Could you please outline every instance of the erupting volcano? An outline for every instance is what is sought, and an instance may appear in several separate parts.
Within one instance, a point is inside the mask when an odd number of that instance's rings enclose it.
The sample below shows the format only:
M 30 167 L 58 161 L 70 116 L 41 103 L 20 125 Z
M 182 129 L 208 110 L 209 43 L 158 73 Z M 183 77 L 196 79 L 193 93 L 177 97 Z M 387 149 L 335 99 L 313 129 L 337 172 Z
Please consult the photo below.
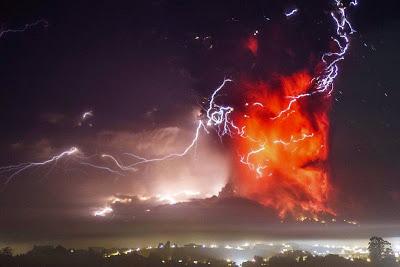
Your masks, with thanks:
M 310 92 L 313 86 L 311 77 L 307 72 L 303 71 L 286 77 L 278 77 L 275 81 L 243 82 L 243 88 L 246 101 L 244 109 L 235 113 L 235 121 L 238 127 L 245 130 L 245 135 L 236 136 L 233 142 L 239 156 L 234 182 L 235 188 L 239 195 L 255 200 L 262 204 L 276 209 L 282 218 L 289 214 L 299 219 L 322 213 L 335 214 L 328 206 L 327 202 L 331 188 L 325 163 L 328 157 L 329 141 L 329 122 L 328 115 L 330 104 L 330 97 L 324 94 L 316 94 L 291 103 L 292 97 Z
M 184 112 L 175 103 L 176 96 L 165 95 L 172 100 L 159 107 L 156 103 L 161 96 L 157 90 L 149 98 L 151 109 L 142 107 L 136 112 L 144 122 L 137 124 L 137 132 L 131 133 L 131 125 L 123 130 L 109 133 L 100 126 L 97 135 L 88 137 L 86 141 L 74 143 L 70 149 L 61 148 L 59 152 L 40 159 L 0 167 L 0 175 L 5 176 L 6 184 L 16 177 L 35 169 L 53 170 L 57 163 L 68 160 L 82 167 L 120 177 L 138 178 L 133 182 L 137 188 L 132 196 L 140 196 L 138 202 L 154 199 L 156 203 L 167 200 L 171 206 L 179 202 L 191 202 L 192 195 L 181 192 L 192 192 L 205 198 L 212 196 L 221 189 L 228 179 L 230 154 L 234 154 L 233 177 L 229 183 L 239 197 L 250 199 L 275 210 L 280 218 L 293 217 L 299 220 L 310 219 L 316 220 L 322 215 L 336 216 L 331 204 L 333 187 L 329 180 L 327 164 L 329 153 L 329 114 L 335 79 L 339 72 L 339 64 L 346 56 L 350 43 L 350 35 L 355 32 L 348 19 L 347 8 L 358 5 L 355 0 L 344 3 L 336 0 L 323 9 L 334 28 L 326 42 L 312 30 L 310 34 L 294 34 L 311 20 L 314 26 L 317 17 L 305 9 L 295 7 L 271 18 L 263 15 L 263 20 L 269 24 L 264 27 L 244 28 L 222 42 L 216 42 L 210 34 L 197 32 L 193 37 L 194 49 L 207 48 L 201 52 L 217 56 L 222 55 L 216 66 L 230 58 L 227 68 L 223 68 L 224 78 L 222 83 L 196 104 L 195 109 L 191 103 Z M 79 118 L 76 128 L 92 127 L 93 109 L 85 108 Z M 173 108 L 169 127 L 161 126 L 162 106 Z M 49 124 L 64 123 L 62 114 L 45 114 L 44 118 Z M 228 140 L 229 145 L 215 148 L 211 140 L 200 140 L 212 132 L 209 138 L 218 137 L 221 141 Z M 142 82 L 134 81 L 137 88 L 164 87 L 164 84 L 148 84 L 156 75 Z M 48 24 L 41 20 L 18 30 L 8 30 L 3 32 L 23 32 L 35 25 Z M 93 214 L 101 216 L 111 214 L 113 210 L 108 206 Z M 187 125 L 191 126 L 196 125 L 187 138 Z M 235 93 L 228 92 L 233 84 L 239 90 Z M 53 147 L 46 143 L 43 150 L 53 151 Z M 299 47 L 292 48 L 293 40 L 299 40 Z M 142 180 L 152 180 L 143 185 Z M 186 161 L 181 165 L 177 159 Z M 319 26 L 321 31 L 325 31 L 325 27 Z M 202 154 L 207 156 L 198 161 Z M 172 82 L 171 89 L 178 82 Z M 239 77 L 258 77 L 244 79 Z M 211 182 L 205 182 L 206 176 Z M 124 191 L 123 195 L 131 195 Z M 226 44 L 227 51 L 223 51 Z

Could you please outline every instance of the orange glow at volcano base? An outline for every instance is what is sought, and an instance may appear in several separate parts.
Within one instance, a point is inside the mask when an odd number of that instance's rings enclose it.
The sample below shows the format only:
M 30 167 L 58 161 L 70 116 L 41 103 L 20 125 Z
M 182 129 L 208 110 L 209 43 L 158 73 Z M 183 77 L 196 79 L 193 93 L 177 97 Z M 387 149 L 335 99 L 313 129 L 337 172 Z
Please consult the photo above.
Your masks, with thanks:
M 240 128 L 245 127 L 245 136 L 239 136 L 234 139 L 234 146 L 239 156 L 237 174 L 234 178 L 235 189 L 239 195 L 255 200 L 264 205 L 276 209 L 280 217 L 284 218 L 290 215 L 298 219 L 306 217 L 316 218 L 320 214 L 336 215 L 327 205 L 331 189 L 327 170 L 325 165 L 328 155 L 329 120 L 328 113 L 330 106 L 330 97 L 326 95 L 314 95 L 295 101 L 290 105 L 290 109 L 286 110 L 291 100 L 290 96 L 295 96 L 309 92 L 312 88 L 311 77 L 307 72 L 299 72 L 287 77 L 280 77 L 275 81 L 270 83 L 262 82 L 244 82 L 242 88 L 245 92 L 246 105 L 244 109 L 236 114 L 235 120 Z

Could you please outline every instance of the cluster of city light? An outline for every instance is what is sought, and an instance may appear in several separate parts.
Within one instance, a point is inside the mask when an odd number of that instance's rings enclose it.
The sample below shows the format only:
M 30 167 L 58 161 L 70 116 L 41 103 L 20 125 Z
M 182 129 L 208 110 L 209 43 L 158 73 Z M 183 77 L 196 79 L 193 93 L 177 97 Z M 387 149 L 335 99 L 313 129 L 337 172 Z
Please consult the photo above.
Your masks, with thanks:
M 330 254 L 338 254 L 345 258 L 349 260 L 359 259 L 363 259 L 369 261 L 369 252 L 367 247 L 356 246 L 340 245 L 328 245 L 330 244 L 322 245 L 317 243 L 312 246 L 315 248 L 312 252 L 313 255 L 320 256 L 324 256 Z M 396 259 L 398 255 L 399 254 L 395 254 Z
M 331 254 L 337 254 L 349 260 L 362 259 L 370 262 L 368 248 L 360 246 L 337 245 L 323 244 L 316 243 L 312 245 L 311 251 L 302 250 L 303 254 L 310 253 L 311 257 L 324 256 Z M 233 250 L 235 249 L 240 251 L 239 253 L 246 250 L 252 250 L 259 245 L 265 245 L 275 247 L 277 252 L 281 254 L 284 254 L 292 252 L 296 250 L 297 245 L 285 243 L 255 243 L 251 245 L 247 243 L 240 245 L 227 244 L 223 245 L 212 244 L 208 245 L 203 244 L 197 245 L 193 244 L 181 246 L 172 245 L 168 248 L 175 249 L 181 248 L 204 249 L 220 249 Z M 115 249 L 104 255 L 106 257 L 110 257 L 133 253 L 139 253 L 143 250 L 165 249 L 165 246 L 159 245 L 158 247 L 148 246 L 144 248 Z M 241 259 L 226 258 L 226 263 L 241 263 L 245 261 L 255 261 L 255 258 Z M 199 263 L 208 263 L 209 261 L 204 262 L 204 260 L 198 259 L 192 259 L 192 263 L 196 264 Z M 399 255 L 397 251 L 394 255 L 398 261 Z M 185 261 L 182 259 L 177 259 L 179 264 Z M 263 262 L 267 262 L 268 257 L 263 258 Z M 303 256 L 303 260 L 307 258 L 307 256 Z

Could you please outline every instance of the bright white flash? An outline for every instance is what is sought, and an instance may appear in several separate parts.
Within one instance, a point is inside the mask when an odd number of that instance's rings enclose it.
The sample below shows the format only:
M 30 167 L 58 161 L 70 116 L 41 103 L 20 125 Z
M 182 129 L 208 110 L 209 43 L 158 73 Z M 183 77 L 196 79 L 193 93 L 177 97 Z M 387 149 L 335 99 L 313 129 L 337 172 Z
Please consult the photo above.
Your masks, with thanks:
M 296 14 L 296 12 L 297 14 L 299 10 L 296 8 L 293 9 L 287 12 L 285 12 L 285 16 L 288 17 L 290 17 Z
M 107 206 L 108 207 L 100 208 L 100 209 L 95 211 L 93 214 L 94 216 L 99 217 L 104 217 L 113 212 L 113 209 L 112 208 Z
M 83 113 L 81 117 L 81 119 L 82 121 L 87 119 L 93 116 L 93 111 L 87 111 Z

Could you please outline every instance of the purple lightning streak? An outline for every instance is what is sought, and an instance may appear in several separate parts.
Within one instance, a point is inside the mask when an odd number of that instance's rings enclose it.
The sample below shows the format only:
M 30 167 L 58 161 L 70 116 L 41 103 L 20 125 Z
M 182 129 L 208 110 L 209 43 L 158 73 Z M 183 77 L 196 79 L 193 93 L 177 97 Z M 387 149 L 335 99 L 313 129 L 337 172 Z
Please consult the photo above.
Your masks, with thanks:
M 290 111 L 293 104 L 302 98 L 311 96 L 315 94 L 326 93 L 329 97 L 334 89 L 334 83 L 339 71 L 338 63 L 344 59 L 350 45 L 350 35 L 356 32 L 347 17 L 347 9 L 340 0 L 334 0 L 336 10 L 330 13 L 336 27 L 336 36 L 332 36 L 331 39 L 336 43 L 338 51 L 334 52 L 330 51 L 323 54 L 321 60 L 325 66 L 324 70 L 316 77 L 313 78 L 311 82 L 314 86 L 315 90 L 308 93 L 294 96 L 288 96 L 289 102 L 287 107 L 279 112 L 276 116 L 271 118 L 273 120 L 280 118 L 281 116 Z M 350 2 L 349 6 L 357 6 L 358 2 L 355 0 Z
M 0 30 L 0 38 L 1 38 L 7 34 L 10 33 L 19 33 L 24 32 L 36 26 L 42 25 L 44 27 L 48 27 L 48 23 L 46 20 L 42 19 L 41 19 L 29 24 L 25 24 L 24 26 L 18 28 L 10 29 L 12 28 L 8 29 Z
M 8 184 L 11 180 L 14 177 L 22 173 L 23 171 L 37 167 L 48 165 L 55 164 L 61 159 L 67 157 L 78 154 L 79 153 L 79 149 L 75 147 L 73 147 L 59 154 L 54 156 L 47 160 L 40 162 L 32 162 L 22 163 L 15 165 L 0 167 L 0 174 L 5 174 L 6 176 L 6 180 L 5 184 Z

